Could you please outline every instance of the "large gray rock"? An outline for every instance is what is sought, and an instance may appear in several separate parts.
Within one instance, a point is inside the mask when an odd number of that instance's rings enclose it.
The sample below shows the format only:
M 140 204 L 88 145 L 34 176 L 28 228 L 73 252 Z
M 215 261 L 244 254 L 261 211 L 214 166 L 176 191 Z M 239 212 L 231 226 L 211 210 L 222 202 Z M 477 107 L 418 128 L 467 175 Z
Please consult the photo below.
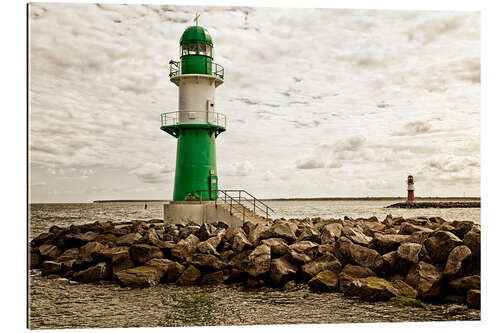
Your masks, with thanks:
M 262 244 L 264 244 L 270 247 L 271 249 L 271 253 L 273 257 L 280 257 L 288 253 L 289 247 L 286 241 L 280 238 L 268 238 L 270 239 L 266 239 L 262 240 Z
M 249 249 L 250 249 L 254 246 L 250 242 L 246 236 L 244 232 L 239 232 L 234 235 L 233 240 L 232 247 L 236 252 L 240 252 Z
M 116 278 L 121 286 L 128 287 L 148 287 L 156 285 L 160 282 L 163 272 L 157 268 L 152 266 L 139 266 L 120 271 L 116 274 Z
M 176 284 L 181 285 L 191 285 L 196 284 L 196 283 L 199 279 L 201 275 L 201 273 L 195 266 L 191 264 L 183 271 L 176 282 Z
M 220 270 L 226 267 L 226 264 L 213 255 L 209 254 L 199 253 L 195 253 L 190 261 L 190 263 L 195 265 L 200 268 L 207 270 L 215 271 L 216 270 Z
M 98 252 L 99 252 L 106 248 L 106 246 L 98 242 L 91 242 L 87 243 L 79 249 L 80 255 L 83 261 L 84 260 L 89 261 L 93 260 L 92 254 Z
M 129 252 L 130 258 L 136 265 L 145 265 L 148 261 L 152 259 L 159 258 L 159 259 L 163 258 L 163 253 L 161 249 L 155 246 L 144 244 L 134 244 L 129 248 Z
M 66 234 L 63 238 L 63 240 L 65 247 L 80 247 L 89 242 L 96 241 L 97 233 L 96 233 L 92 231 L 88 231 L 84 233 L 72 234 Z
M 319 273 L 312 278 L 308 283 L 309 288 L 313 291 L 318 292 L 333 292 L 338 290 L 338 277 L 336 273 L 328 270 L 324 270 Z
M 57 259 L 58 262 L 62 262 L 72 260 L 76 260 L 80 259 L 80 252 L 79 248 L 72 248 L 63 252 Z
M 480 290 L 472 289 L 468 291 L 466 297 L 466 302 L 470 307 L 480 309 L 481 305 L 481 292 Z
M 295 224 L 287 222 L 280 222 L 272 225 L 270 232 L 271 232 L 271 237 L 277 238 L 281 238 L 285 240 L 289 243 L 295 242 L 297 240 L 297 236 L 295 234 L 296 230 L 297 232 L 297 227 Z
M 429 233 L 432 233 L 433 231 L 432 229 L 421 226 L 406 222 L 401 223 L 400 234 L 409 235 L 410 235 L 415 232 L 421 231 Z
M 306 226 L 299 235 L 298 239 L 296 240 L 301 241 L 310 241 L 316 243 L 321 244 L 321 234 L 317 228 L 310 226 Z
M 348 264 L 342 269 L 341 273 L 349 275 L 353 277 L 359 278 L 363 278 L 371 276 L 376 276 L 376 274 L 370 269 L 365 267 L 354 265 Z
M 380 269 L 383 264 L 383 260 L 381 255 L 376 251 L 360 245 L 354 244 L 350 244 L 349 248 L 349 252 L 351 259 L 352 257 L 353 262 L 361 266 L 369 268 L 376 271 Z
M 325 225 L 322 230 L 321 237 L 321 244 L 331 244 L 341 237 L 342 229 L 343 228 L 342 224 L 338 223 L 331 223 L 326 225 Z
M 368 220 L 359 221 L 358 224 L 362 229 L 364 234 L 368 236 L 373 237 L 375 233 L 380 232 L 382 232 L 385 228 L 386 230 L 386 225 L 383 223 L 378 221 L 378 218 L 377 221 L 375 216 Z
M 318 244 L 310 241 L 298 241 L 288 247 L 290 248 L 288 249 L 295 251 L 299 253 L 303 253 L 307 255 L 312 258 L 316 257 L 318 253 Z
M 422 248 L 422 245 L 414 243 L 405 243 L 400 245 L 396 253 L 397 253 L 398 260 L 402 261 L 405 263 L 409 263 L 414 264 L 418 262 L 419 260 L 419 255 Z
M 442 279 L 442 273 L 440 269 L 432 265 L 422 261 L 412 266 L 406 277 L 406 282 L 417 290 L 421 298 L 428 299 L 433 299 L 437 298 L 441 296 L 443 292 Z
M 56 239 L 56 235 L 54 233 L 50 232 L 45 232 L 47 233 L 43 233 L 34 238 L 30 243 L 32 247 L 38 247 L 44 244 L 50 244 Z
M 480 290 L 481 288 L 481 279 L 479 275 L 471 275 L 473 276 L 468 276 L 464 277 L 454 280 L 449 283 L 452 288 L 458 293 L 461 295 L 466 295 L 468 291 L 472 289 L 476 289 Z
M 117 238 L 115 241 L 116 245 L 121 246 L 129 246 L 136 243 L 142 238 L 141 234 L 137 233 L 130 233 L 128 234 L 127 234 Z
M 216 255 L 218 255 L 217 248 L 221 242 L 222 238 L 222 236 L 215 236 L 210 238 L 205 241 L 198 243 L 197 247 L 197 251 L 201 253 L 211 254 Z
M 62 265 L 60 262 L 53 261 L 47 260 L 48 261 L 44 261 L 41 265 L 41 269 L 42 275 L 60 274 L 61 273 Z
M 252 227 L 248 234 L 248 241 L 254 245 L 258 245 L 261 240 L 264 239 L 272 237 L 271 229 L 269 226 L 262 224 L 256 224 L 256 225 Z
M 480 240 L 480 233 L 473 230 L 470 230 L 464 237 L 463 242 L 471 251 L 473 256 L 478 257 L 480 254 L 481 241 Z
M 342 234 L 353 242 L 360 245 L 367 246 L 372 241 L 372 237 L 366 236 L 361 229 L 356 228 L 347 226 L 342 227 Z
M 287 282 L 291 277 L 297 273 L 298 269 L 297 267 L 287 260 L 286 256 L 283 257 L 272 259 L 270 264 L 269 275 L 273 282 L 277 285 L 281 285 Z
M 190 234 L 185 238 L 180 241 L 170 250 L 173 257 L 183 261 L 192 256 L 196 249 L 198 244 L 200 241 L 197 236 L 193 235 L 194 234 Z
M 457 236 L 452 233 L 448 231 L 436 231 L 431 234 L 430 237 L 425 240 L 424 245 L 434 263 L 443 263 L 447 258 L 452 249 L 457 246 L 462 244 L 462 242 Z
M 176 282 L 179 277 L 182 273 L 184 271 L 185 267 L 179 263 L 168 259 L 152 259 L 145 264 L 145 265 L 154 267 L 159 270 L 162 274 L 160 281 L 163 282 Z
M 205 274 L 200 280 L 200 285 L 210 285 L 221 284 L 227 281 L 228 280 L 230 275 L 228 270 L 220 270 L 222 271 L 218 271 L 211 273 Z
M 461 245 L 456 247 L 451 251 L 449 255 L 443 272 L 444 276 L 450 279 L 455 277 L 459 275 L 463 270 L 465 266 L 465 261 L 471 257 L 471 250 L 465 245 Z
M 387 300 L 393 297 L 401 296 L 401 291 L 396 288 L 392 283 L 384 279 L 372 276 L 370 277 L 362 278 L 353 280 L 349 290 L 349 295 L 355 295 L 360 297 L 361 299 L 369 301 L 374 301 Z
M 470 231 L 471 231 L 475 224 L 471 221 L 454 221 L 450 224 L 454 227 L 454 234 L 456 234 L 459 238 L 463 239 L 466 234 Z
M 318 274 L 322 271 L 327 270 L 337 273 L 342 269 L 342 265 L 338 259 L 334 256 L 330 254 L 325 254 L 320 256 L 315 260 L 302 265 L 301 269 L 304 274 L 307 278 L 312 278 Z
M 62 252 L 57 246 L 49 244 L 44 244 L 39 247 L 39 251 L 41 256 L 43 260 L 54 260 L 61 255 Z
M 247 250 L 240 253 L 233 257 L 230 262 L 230 265 L 237 268 L 254 277 L 267 273 L 269 271 L 271 263 L 271 251 L 270 247 L 262 243 L 253 250 Z
M 75 272 L 73 275 L 73 279 L 77 281 L 87 283 L 102 280 L 108 279 L 110 275 L 110 271 L 109 266 L 105 263 L 100 263 L 87 269 L 83 271 Z
M 375 233 L 373 239 L 372 248 L 376 250 L 380 253 L 383 254 L 396 250 L 403 242 L 407 241 L 410 236 L 408 235 L 393 234 L 389 234 Z

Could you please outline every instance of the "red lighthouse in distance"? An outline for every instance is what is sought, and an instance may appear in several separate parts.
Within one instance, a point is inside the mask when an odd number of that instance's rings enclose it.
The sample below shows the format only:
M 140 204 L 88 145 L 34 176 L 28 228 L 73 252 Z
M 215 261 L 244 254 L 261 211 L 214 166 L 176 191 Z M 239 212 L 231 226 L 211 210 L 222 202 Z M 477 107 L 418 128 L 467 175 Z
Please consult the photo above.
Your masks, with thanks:
M 414 197 L 414 180 L 412 175 L 409 175 L 407 179 L 408 188 L 407 201 L 408 202 L 414 202 L 415 198 Z

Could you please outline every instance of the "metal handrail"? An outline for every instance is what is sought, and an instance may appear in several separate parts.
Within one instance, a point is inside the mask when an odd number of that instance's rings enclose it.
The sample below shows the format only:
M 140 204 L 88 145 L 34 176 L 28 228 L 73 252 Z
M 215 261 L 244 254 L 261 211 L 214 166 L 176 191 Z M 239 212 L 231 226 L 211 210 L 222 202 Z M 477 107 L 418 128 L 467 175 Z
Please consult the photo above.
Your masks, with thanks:
M 206 123 L 207 123 L 219 126 L 226 127 L 226 114 L 218 113 L 210 111 L 189 111 L 186 110 L 182 111 L 177 111 L 165 113 L 161 114 L 161 126 L 177 125 L 184 123 L 189 123 L 187 122 L 179 122 L 180 114 L 185 113 L 195 113 L 200 114 L 202 113 L 207 115 Z M 212 120 L 210 116 L 213 116 Z
M 200 200 L 201 202 L 203 192 L 215 192 L 224 194 L 224 198 L 222 199 L 226 204 L 229 198 L 230 209 L 230 213 L 232 213 L 233 206 L 237 207 L 240 206 L 242 207 L 243 217 L 243 222 L 245 222 L 245 210 L 252 211 L 252 209 L 248 208 L 242 203 L 243 201 L 253 203 L 253 212 L 257 214 L 256 208 L 260 210 L 266 214 L 266 219 L 268 219 L 270 212 L 275 213 L 274 210 L 263 202 L 252 195 L 245 190 L 197 190 L 200 194 Z M 238 196 L 237 198 L 230 195 L 228 192 L 237 192 Z M 247 198 L 240 195 L 243 193 L 249 195 L 252 199 Z M 221 197 L 218 194 L 215 203 Z M 257 202 L 266 208 L 265 209 L 257 204 Z M 233 199 L 236 202 L 233 204 Z
M 169 77 L 173 77 L 181 75 L 182 71 L 182 62 L 178 61 L 174 61 L 172 60 L 169 62 L 170 66 L 170 72 Z M 214 62 L 211 62 L 211 74 L 209 75 L 215 76 L 221 79 L 224 79 L 224 67 Z

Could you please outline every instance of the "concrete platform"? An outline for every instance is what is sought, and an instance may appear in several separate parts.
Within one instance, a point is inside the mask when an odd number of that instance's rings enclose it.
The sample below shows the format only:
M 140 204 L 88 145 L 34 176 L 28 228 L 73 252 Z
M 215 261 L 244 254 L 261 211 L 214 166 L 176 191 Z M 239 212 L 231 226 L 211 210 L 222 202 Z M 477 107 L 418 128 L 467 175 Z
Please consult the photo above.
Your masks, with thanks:
M 229 225 L 242 226 L 243 222 L 242 218 L 236 214 L 231 214 L 224 204 L 216 204 L 213 201 L 209 202 L 176 202 L 174 201 L 164 205 L 164 219 L 165 223 L 172 224 L 194 222 L 199 224 L 206 223 L 212 223 L 220 221 L 227 223 Z

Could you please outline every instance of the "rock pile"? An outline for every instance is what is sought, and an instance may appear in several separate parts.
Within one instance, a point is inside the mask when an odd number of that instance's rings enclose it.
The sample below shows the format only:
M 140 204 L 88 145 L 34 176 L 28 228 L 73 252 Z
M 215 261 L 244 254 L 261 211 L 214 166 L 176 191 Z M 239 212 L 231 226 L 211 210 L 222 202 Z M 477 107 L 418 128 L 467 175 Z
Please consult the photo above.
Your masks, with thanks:
M 390 300 L 396 303 L 422 307 L 422 301 L 466 302 L 470 307 L 480 307 L 480 226 L 468 221 L 446 221 L 438 217 L 420 217 L 408 219 L 388 215 L 382 222 L 375 217 L 367 219 L 325 219 L 315 218 L 279 220 L 265 224 L 247 222 L 241 227 L 229 226 L 222 222 L 211 224 L 164 225 L 161 220 L 122 222 L 124 223 L 100 222 L 63 228 L 54 226 L 30 242 L 30 268 L 40 268 L 43 274 L 50 277 L 63 277 L 80 282 L 114 281 L 123 286 L 144 287 L 165 283 L 184 285 L 198 284 L 241 283 L 248 287 L 269 285 L 283 288 L 295 283 L 308 283 L 310 289 L 319 292 L 340 292 L 366 300 Z

